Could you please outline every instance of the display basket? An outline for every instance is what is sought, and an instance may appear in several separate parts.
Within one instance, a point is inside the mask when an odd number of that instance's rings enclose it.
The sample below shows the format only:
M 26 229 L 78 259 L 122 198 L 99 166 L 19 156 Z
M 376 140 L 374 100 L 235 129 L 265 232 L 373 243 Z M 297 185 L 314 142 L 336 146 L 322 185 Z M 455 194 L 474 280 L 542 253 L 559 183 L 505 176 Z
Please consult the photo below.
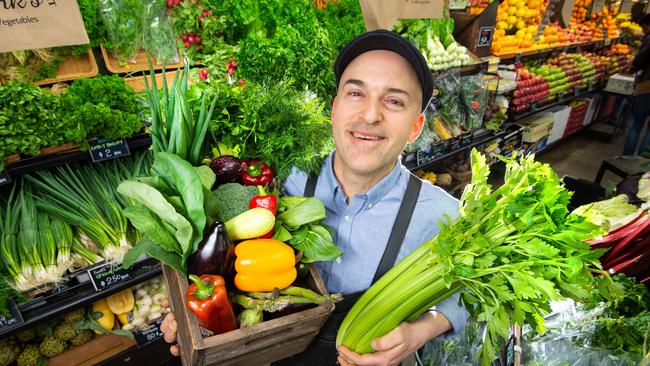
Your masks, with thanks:
M 165 265 L 163 271 L 172 308 L 178 324 L 178 342 L 181 349 L 182 362 L 184 366 L 213 365 L 217 364 L 222 366 L 241 365 L 263 365 L 280 360 L 301 352 L 309 345 L 334 309 L 334 304 L 327 302 L 299 312 L 263 322 L 259 324 L 212 336 L 205 336 L 195 317 L 184 304 L 188 283 L 186 277 Z M 327 294 L 326 288 L 314 266 L 310 266 L 305 286 L 323 295 Z
M 73 80 L 79 78 L 86 78 L 96 76 L 98 73 L 98 67 L 94 56 L 91 49 L 88 49 L 86 53 L 77 57 L 70 55 L 66 56 L 63 62 L 59 66 L 56 72 L 56 77 L 40 80 L 32 83 L 38 86 Z
M 138 52 L 134 58 L 133 62 L 121 63 L 116 56 L 109 51 L 102 45 L 100 45 L 102 56 L 105 64 L 108 71 L 115 74 L 126 73 L 130 73 L 150 70 L 146 52 L 143 50 L 138 51 Z M 152 58 L 152 65 L 155 70 L 161 70 L 164 65 L 156 63 L 154 55 Z M 174 63 L 165 65 L 165 68 L 169 70 L 179 68 L 177 67 L 182 66 L 178 63 Z M 179 50 L 179 58 L 182 57 Z

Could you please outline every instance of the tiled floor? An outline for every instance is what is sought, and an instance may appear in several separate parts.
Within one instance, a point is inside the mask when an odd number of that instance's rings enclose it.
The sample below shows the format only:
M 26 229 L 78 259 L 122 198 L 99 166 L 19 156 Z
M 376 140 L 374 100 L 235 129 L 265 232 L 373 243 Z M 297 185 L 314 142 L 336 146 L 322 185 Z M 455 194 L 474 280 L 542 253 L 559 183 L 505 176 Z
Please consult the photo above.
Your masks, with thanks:
M 621 134 L 612 140 L 608 141 L 591 136 L 585 131 L 567 139 L 557 146 L 552 148 L 538 156 L 538 160 L 549 163 L 556 172 L 561 176 L 569 175 L 577 178 L 581 178 L 590 181 L 594 181 L 598 170 L 604 159 L 612 159 L 622 153 L 623 147 L 625 140 L 625 133 Z M 609 184 L 616 184 L 621 180 L 618 176 L 608 171 L 604 177 L 601 185 L 605 187 Z M 615 160 L 617 164 L 630 165 L 637 165 L 648 161 L 645 159 L 639 159 L 632 161 L 625 161 Z

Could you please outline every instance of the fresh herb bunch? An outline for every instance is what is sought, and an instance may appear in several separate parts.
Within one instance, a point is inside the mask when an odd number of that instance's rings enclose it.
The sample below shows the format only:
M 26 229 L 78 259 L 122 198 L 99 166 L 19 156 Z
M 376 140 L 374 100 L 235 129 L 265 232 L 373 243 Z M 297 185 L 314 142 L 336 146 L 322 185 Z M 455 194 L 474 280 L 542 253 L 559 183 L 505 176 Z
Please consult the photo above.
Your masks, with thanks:
M 25 82 L 31 82 L 55 77 L 58 68 L 64 58 L 57 49 L 36 49 L 34 50 L 28 50 L 0 53 L 0 84 L 13 80 Z
M 143 25 L 142 16 L 144 12 L 143 2 L 139 0 L 100 0 L 100 14 L 107 33 L 107 40 L 104 44 L 108 50 L 113 51 L 121 62 L 131 59 L 142 46 Z
M 176 44 L 176 39 L 174 33 L 174 28 L 170 18 L 167 13 L 164 0 L 150 0 L 146 3 L 145 12 L 143 16 L 143 27 L 145 31 L 144 36 L 144 47 L 155 56 L 158 63 L 163 64 L 171 63 L 178 55 Z
M 575 215 L 570 215 L 567 207 L 571 194 L 563 186 L 561 180 L 548 165 L 535 161 L 534 156 L 506 159 L 505 184 L 494 191 L 488 183 L 489 168 L 483 156 L 473 149 L 471 157 L 472 181 L 466 188 L 461 198 L 459 218 L 447 224 L 442 224 L 440 231 L 432 240 L 422 245 L 399 263 L 365 292 L 348 314 L 339 329 L 337 344 L 343 344 L 357 352 L 366 353 L 372 351 L 370 344 L 372 340 L 385 334 L 404 321 L 412 321 L 439 302 L 460 291 L 462 304 L 476 320 L 487 323 L 483 346 L 480 351 L 481 363 L 488 366 L 497 355 L 499 338 L 508 339 L 511 324 L 531 324 L 538 332 L 543 329 L 543 315 L 550 311 L 550 301 L 569 297 L 583 302 L 595 288 L 592 272 L 606 275 L 601 294 L 611 298 L 617 294 L 616 287 L 600 267 L 598 260 L 602 250 L 590 250 L 590 245 L 584 241 L 602 233 L 596 226 Z
M 262 160 L 274 168 L 277 178 L 283 181 L 289 174 L 292 166 L 307 172 L 317 172 L 320 168 L 323 159 L 333 148 L 328 120 L 324 111 L 324 104 L 317 96 L 305 90 L 297 90 L 290 80 L 257 84 L 248 82 L 243 86 L 229 84 L 222 80 L 214 79 L 209 83 L 195 83 L 188 89 L 188 101 L 195 106 L 200 103 L 199 97 L 204 90 L 216 99 L 217 103 L 211 123 L 211 133 L 214 141 L 230 147 L 234 150 L 234 154 L 243 159 L 253 158 Z
M 42 146 L 55 146 L 65 142 L 65 133 L 68 128 L 63 120 L 58 99 L 50 93 L 30 84 L 14 81 L 0 85 L 0 158 L 14 154 L 38 154 Z
M 138 115 L 139 109 L 135 91 L 125 83 L 123 78 L 115 76 L 99 76 L 94 78 L 81 78 L 74 81 L 61 97 L 61 103 L 62 109 L 65 114 L 65 122 L 69 129 L 66 135 L 68 141 L 79 143 L 85 146 L 86 140 L 96 136 L 100 136 L 112 138 L 129 137 L 138 132 L 143 127 Z

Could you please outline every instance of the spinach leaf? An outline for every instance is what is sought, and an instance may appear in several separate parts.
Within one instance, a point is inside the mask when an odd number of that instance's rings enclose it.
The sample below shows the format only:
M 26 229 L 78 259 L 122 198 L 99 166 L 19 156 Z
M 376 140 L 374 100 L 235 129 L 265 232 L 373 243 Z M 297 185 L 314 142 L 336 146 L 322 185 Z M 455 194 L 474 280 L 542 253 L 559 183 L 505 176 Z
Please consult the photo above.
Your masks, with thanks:
M 306 237 L 302 241 L 299 245 L 291 245 L 298 250 L 303 251 L 303 258 L 302 262 L 307 263 L 322 261 L 330 261 L 339 258 L 343 253 L 334 243 L 330 232 L 324 226 L 318 225 L 309 225 Z
M 125 209 L 124 213 L 134 227 L 142 234 L 154 243 L 160 246 L 165 250 L 170 252 L 174 252 L 178 254 L 182 254 L 182 250 L 179 244 L 172 234 L 165 227 L 160 220 L 160 218 L 155 215 L 147 208 L 140 206 L 132 206 Z
M 147 238 L 144 238 L 139 241 L 136 244 L 124 257 L 122 264 L 125 268 L 131 267 L 143 254 L 147 254 L 150 256 L 159 260 L 166 265 L 170 266 L 180 273 L 186 273 L 186 267 L 183 262 L 181 256 L 175 253 L 167 251 Z
M 167 201 L 161 193 L 154 188 L 146 184 L 133 181 L 124 181 L 118 186 L 117 191 L 121 194 L 130 198 L 152 211 L 164 221 L 170 224 L 176 229 L 175 236 L 181 247 L 183 253 L 189 252 L 191 248 L 193 231 L 192 226 L 188 220 L 177 212 L 173 206 Z

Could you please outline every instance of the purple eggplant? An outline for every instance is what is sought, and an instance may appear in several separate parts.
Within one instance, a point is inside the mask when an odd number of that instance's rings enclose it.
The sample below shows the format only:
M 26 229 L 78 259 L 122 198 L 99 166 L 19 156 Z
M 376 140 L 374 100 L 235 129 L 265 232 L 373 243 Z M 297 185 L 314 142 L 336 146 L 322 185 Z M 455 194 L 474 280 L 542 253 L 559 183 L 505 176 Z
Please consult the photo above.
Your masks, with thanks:
M 188 274 L 193 274 L 199 276 L 204 274 L 221 275 L 226 281 L 226 283 L 230 283 L 234 277 L 234 246 L 229 238 L 224 223 L 217 221 L 212 224 L 202 240 L 199 244 L 197 250 L 188 259 Z
M 242 169 L 241 161 L 235 157 L 230 155 L 222 155 L 212 160 L 209 165 L 215 174 L 216 176 L 216 186 L 227 183 L 238 183 L 241 181 Z

